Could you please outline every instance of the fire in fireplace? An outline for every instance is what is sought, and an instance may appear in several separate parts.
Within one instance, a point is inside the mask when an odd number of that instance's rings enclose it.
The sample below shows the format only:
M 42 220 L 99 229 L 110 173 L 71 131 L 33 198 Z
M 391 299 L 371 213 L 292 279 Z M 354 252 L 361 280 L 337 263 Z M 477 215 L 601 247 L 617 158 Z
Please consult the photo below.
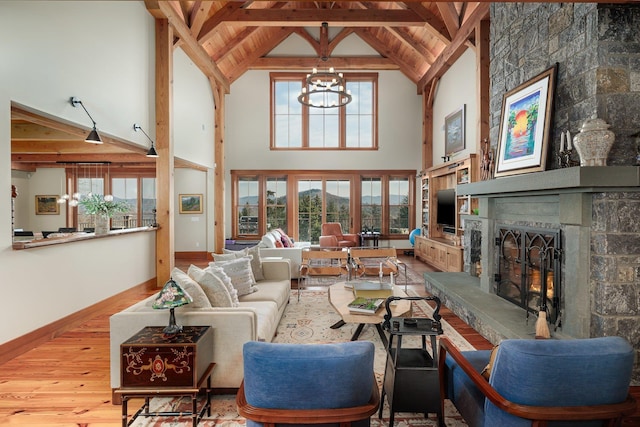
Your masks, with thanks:
M 559 229 L 539 229 L 520 226 L 497 224 L 496 231 L 496 244 L 498 248 L 497 266 L 495 278 L 497 285 L 496 293 L 501 297 L 525 309 L 528 317 L 530 313 L 537 313 L 541 308 L 545 308 L 549 319 L 557 328 L 561 326 L 561 242 Z

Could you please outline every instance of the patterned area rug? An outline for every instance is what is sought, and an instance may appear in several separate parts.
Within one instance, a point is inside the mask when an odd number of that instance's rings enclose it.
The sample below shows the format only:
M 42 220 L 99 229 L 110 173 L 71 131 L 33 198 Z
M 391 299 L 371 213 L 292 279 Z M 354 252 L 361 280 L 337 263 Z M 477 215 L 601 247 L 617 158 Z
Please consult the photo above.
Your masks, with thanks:
M 357 325 L 347 324 L 337 329 L 329 328 L 341 318 L 329 304 L 326 290 L 304 290 L 298 303 L 297 298 L 297 291 L 293 290 L 291 297 L 291 302 L 287 307 L 279 325 L 274 342 L 285 343 L 317 343 L 342 342 L 350 340 Z M 210 427 L 214 426 L 229 427 L 246 425 L 245 419 L 238 415 L 235 403 L 235 395 L 229 396 L 215 396 L 212 400 L 212 414 L 200 422 L 199 426 Z M 374 370 L 379 386 L 383 381 L 386 352 L 374 325 L 366 325 L 359 339 L 372 341 L 376 348 L 374 363 Z M 430 413 L 428 417 L 418 413 L 396 413 L 394 419 L 394 427 L 438 426 L 436 415 Z M 157 427 L 165 427 L 190 426 L 190 420 L 186 418 L 168 417 L 149 418 L 139 417 L 132 426 Z M 190 404 L 179 399 L 165 398 L 154 398 L 151 403 L 151 410 L 179 412 L 189 410 Z M 451 339 L 461 350 L 474 349 L 467 341 L 447 323 L 442 321 L 444 335 Z M 445 413 L 445 422 L 448 427 L 458 427 L 466 425 L 450 402 L 446 400 Z M 433 310 L 429 304 L 423 301 L 413 301 L 413 317 L 431 317 Z M 388 406 L 385 398 L 382 420 L 376 414 L 371 417 L 371 425 L 375 427 L 388 426 L 389 416 Z M 403 348 L 418 345 L 417 341 L 413 344 L 405 338 Z M 131 411 L 135 405 L 131 405 Z

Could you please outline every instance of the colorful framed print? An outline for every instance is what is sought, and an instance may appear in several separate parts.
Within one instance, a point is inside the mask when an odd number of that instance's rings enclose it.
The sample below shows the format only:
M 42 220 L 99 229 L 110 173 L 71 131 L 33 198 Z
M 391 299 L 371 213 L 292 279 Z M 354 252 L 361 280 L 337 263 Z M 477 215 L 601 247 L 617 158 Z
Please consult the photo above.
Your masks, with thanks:
M 203 212 L 202 201 L 203 203 L 203 194 L 179 194 L 179 214 L 194 214 Z
M 59 215 L 60 211 L 59 208 L 59 204 L 57 203 L 58 197 L 57 195 L 35 195 L 35 211 L 36 215 Z
M 465 148 L 465 103 L 461 108 L 453 112 L 445 117 L 445 152 L 447 156 L 462 150 Z
M 495 177 L 534 172 L 545 171 L 551 120 L 552 116 L 554 92 L 557 68 L 557 64 L 514 89 L 506 93 L 503 98 L 496 166 Z

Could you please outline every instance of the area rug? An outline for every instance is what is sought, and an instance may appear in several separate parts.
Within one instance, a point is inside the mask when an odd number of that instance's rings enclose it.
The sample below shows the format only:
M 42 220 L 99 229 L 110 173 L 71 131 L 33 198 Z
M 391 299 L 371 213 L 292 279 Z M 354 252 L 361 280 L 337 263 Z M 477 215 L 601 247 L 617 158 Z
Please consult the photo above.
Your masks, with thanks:
M 337 329 L 329 328 L 341 318 L 329 304 L 327 290 L 304 290 L 298 302 L 296 290 L 292 291 L 291 300 L 279 324 L 274 342 L 281 343 L 324 343 L 349 341 L 357 325 L 348 323 Z M 218 426 L 227 427 L 246 425 L 245 419 L 238 415 L 235 403 L 235 395 L 223 395 L 212 398 L 212 414 L 200 422 L 199 426 L 208 427 Z M 374 369 L 378 385 L 382 386 L 386 353 L 376 329 L 373 325 L 366 325 L 359 339 L 372 341 L 375 345 Z M 434 413 L 427 417 L 418 413 L 396 413 L 394 417 L 394 427 L 405 427 L 437 426 L 437 419 Z M 190 419 L 174 417 L 139 418 L 131 425 L 139 427 L 181 427 L 190 425 Z M 151 410 L 178 412 L 189 410 L 190 404 L 179 399 L 167 398 L 154 398 L 151 403 Z M 462 350 L 474 349 L 462 336 L 445 321 L 442 321 L 443 333 Z M 446 400 L 445 419 L 447 427 L 467 426 L 450 402 Z M 426 301 L 413 301 L 413 317 L 431 317 L 433 309 Z M 382 420 L 376 414 L 371 417 L 371 425 L 375 427 L 388 426 L 389 416 L 388 406 L 385 398 Z M 419 345 L 406 340 L 415 337 L 406 337 L 403 343 L 403 348 Z M 410 295 L 415 295 L 409 290 Z

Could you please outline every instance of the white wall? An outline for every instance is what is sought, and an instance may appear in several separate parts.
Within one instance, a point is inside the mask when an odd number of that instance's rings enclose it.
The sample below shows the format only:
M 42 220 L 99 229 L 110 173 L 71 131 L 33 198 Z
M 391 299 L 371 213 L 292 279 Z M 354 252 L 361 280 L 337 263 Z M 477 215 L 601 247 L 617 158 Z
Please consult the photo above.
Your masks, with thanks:
M 67 203 L 58 205 L 59 209 L 59 214 L 55 215 L 36 215 L 35 210 L 35 195 L 53 195 L 58 196 L 65 193 L 64 184 L 65 176 L 65 172 L 64 168 L 37 168 L 35 172 L 23 173 L 19 175 L 24 178 L 12 178 L 12 184 L 16 185 L 19 194 L 16 199 L 16 210 L 15 214 L 16 222 L 16 228 L 37 232 L 45 230 L 48 231 L 56 231 L 61 227 L 66 227 Z
M 154 21 L 141 2 L 65 1 L 46 1 L 12 2 L 1 1 L 0 6 L 0 93 L 0 186 L 8 191 L 11 182 L 10 103 L 14 101 L 53 116 L 57 116 L 88 128 L 91 122 L 82 109 L 72 107 L 68 100 L 72 95 L 80 98 L 96 121 L 101 133 L 135 141 L 146 147 L 148 143 L 144 137 L 133 131 L 132 126 L 135 121 L 148 130 L 155 121 L 153 112 L 154 58 Z M 0 270 L 3 274 L 3 282 L 19 293 L 19 298 L 0 310 L 0 324 L 11 326 L 0 329 L 0 343 L 6 342 L 155 277 L 155 233 L 147 232 L 42 248 L 16 251 L 12 249 L 10 206 L 10 197 L 0 197 Z M 50 181 L 46 190 L 58 195 L 60 183 L 55 170 L 39 171 L 31 179 Z M 26 197 L 42 193 L 29 189 Z M 30 223 L 30 227 L 51 225 Z
M 175 174 L 175 202 L 176 209 L 174 221 L 175 228 L 174 239 L 176 252 L 203 251 L 213 251 L 213 249 L 209 249 L 208 234 L 213 232 L 213 224 L 209 225 L 209 215 L 213 216 L 208 189 L 209 187 L 207 181 L 209 173 L 191 169 L 176 169 Z M 182 214 L 179 213 L 179 194 L 203 194 L 203 213 L 199 214 L 194 213 Z
M 230 171 L 240 169 L 283 170 L 349 170 L 366 169 L 379 170 L 410 169 L 421 170 L 421 140 L 422 136 L 421 97 L 417 95 L 416 86 L 401 73 L 394 71 L 379 71 L 378 90 L 379 119 L 378 124 L 379 147 L 378 151 L 315 151 L 311 153 L 300 150 L 288 151 L 273 151 L 269 149 L 270 135 L 269 71 L 249 71 L 233 83 L 226 105 L 226 162 L 225 227 L 226 236 L 231 236 L 231 206 Z
M 477 135 L 478 116 L 477 107 L 477 89 L 476 56 L 472 48 L 468 50 L 456 61 L 438 83 L 433 106 L 433 164 L 437 165 L 444 162 L 442 158 L 445 153 L 445 142 L 444 125 L 446 116 L 459 109 L 464 104 L 466 108 L 465 119 L 465 135 L 466 145 L 464 150 L 455 154 L 451 159 L 462 158 L 471 153 L 476 153 L 480 147 Z
M 207 224 L 213 224 L 214 186 L 207 183 L 213 179 L 213 171 L 215 163 L 214 148 L 215 139 L 214 112 L 214 100 L 209 80 L 195 65 L 180 48 L 173 52 L 173 131 L 174 155 L 181 158 L 206 167 L 207 173 L 190 169 L 176 169 L 174 176 L 174 188 L 176 199 L 174 218 L 175 233 L 174 248 L 176 252 L 203 251 L 214 251 L 214 227 Z M 203 214 L 179 214 L 177 199 L 179 194 L 204 194 Z

